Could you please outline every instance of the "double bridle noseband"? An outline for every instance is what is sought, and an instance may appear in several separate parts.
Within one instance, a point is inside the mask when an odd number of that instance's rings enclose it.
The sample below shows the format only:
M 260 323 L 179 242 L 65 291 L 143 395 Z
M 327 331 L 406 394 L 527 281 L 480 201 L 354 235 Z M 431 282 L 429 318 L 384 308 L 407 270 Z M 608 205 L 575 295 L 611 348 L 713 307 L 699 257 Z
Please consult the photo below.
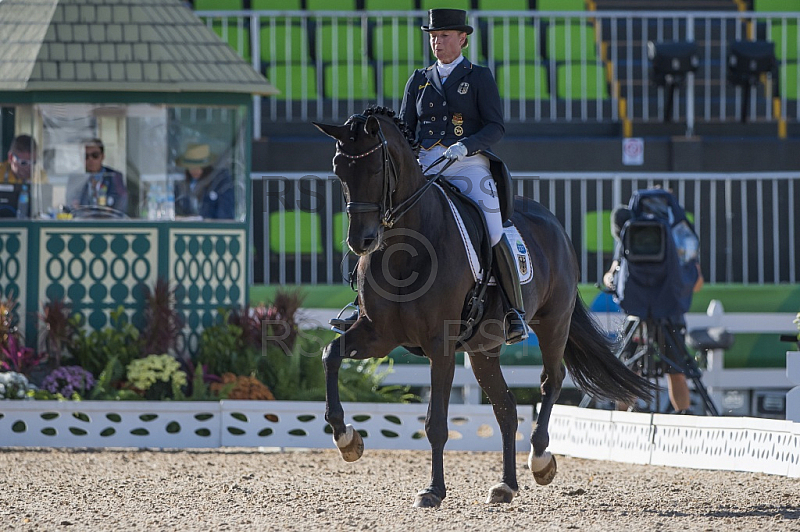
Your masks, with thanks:
M 411 209 L 428 189 L 439 177 L 443 171 L 455 161 L 448 161 L 434 177 L 428 179 L 426 183 L 405 200 L 395 207 L 393 203 L 393 198 L 397 185 L 397 170 L 388 148 L 388 142 L 383 133 L 380 120 L 377 120 L 378 126 L 378 137 L 379 141 L 377 145 L 360 154 L 348 154 L 343 151 L 341 140 L 337 144 L 337 152 L 347 158 L 355 160 L 365 158 L 380 149 L 383 157 L 383 180 L 381 196 L 381 203 L 369 202 L 346 202 L 346 212 L 351 215 L 361 213 L 380 212 L 381 216 L 380 222 L 382 226 L 391 229 L 398 220 Z M 349 120 L 366 123 L 367 117 L 363 115 L 353 115 Z M 444 161 L 443 156 L 428 167 L 429 169 Z

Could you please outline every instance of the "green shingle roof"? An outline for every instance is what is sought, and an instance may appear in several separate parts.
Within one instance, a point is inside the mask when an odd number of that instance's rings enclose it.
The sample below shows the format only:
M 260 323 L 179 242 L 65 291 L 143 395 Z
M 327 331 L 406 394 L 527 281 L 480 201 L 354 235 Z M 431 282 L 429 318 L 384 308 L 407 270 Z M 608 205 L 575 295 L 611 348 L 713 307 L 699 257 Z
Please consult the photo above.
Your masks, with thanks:
M 84 91 L 225 92 L 269 95 L 279 92 L 192 13 L 180 0 L 0 0 L 0 91 Z

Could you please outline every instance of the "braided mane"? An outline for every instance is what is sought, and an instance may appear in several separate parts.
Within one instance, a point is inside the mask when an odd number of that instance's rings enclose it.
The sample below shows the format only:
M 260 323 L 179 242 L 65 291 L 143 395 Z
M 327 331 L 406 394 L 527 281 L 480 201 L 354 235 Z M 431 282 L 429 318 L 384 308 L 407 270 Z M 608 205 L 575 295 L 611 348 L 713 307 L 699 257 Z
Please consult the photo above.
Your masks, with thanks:
M 395 111 L 387 107 L 381 106 L 373 105 L 364 110 L 365 111 L 361 114 L 366 117 L 374 115 L 380 115 L 392 119 L 394 123 L 403 135 L 416 157 L 420 149 L 420 145 L 416 138 L 416 133 L 401 119 L 396 115 Z

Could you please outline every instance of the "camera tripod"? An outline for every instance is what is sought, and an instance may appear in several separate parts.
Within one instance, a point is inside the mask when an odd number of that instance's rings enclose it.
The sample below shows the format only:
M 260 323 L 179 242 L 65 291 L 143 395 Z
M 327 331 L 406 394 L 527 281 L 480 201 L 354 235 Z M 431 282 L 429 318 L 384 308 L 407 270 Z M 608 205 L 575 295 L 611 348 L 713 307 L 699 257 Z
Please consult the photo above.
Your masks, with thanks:
M 644 320 L 636 316 L 628 316 L 624 327 L 622 343 L 615 355 L 631 370 L 654 382 L 666 372 L 665 368 L 669 368 L 672 372 L 681 372 L 694 384 L 694 390 L 702 399 L 704 413 L 715 416 L 720 415 L 701 379 L 702 375 L 694 359 L 687 350 L 683 336 L 677 332 L 684 327 L 667 319 L 655 319 L 651 318 Z M 659 386 L 647 410 L 653 412 L 659 412 L 663 390 Z M 581 408 L 591 405 L 592 398 L 585 394 L 580 404 Z

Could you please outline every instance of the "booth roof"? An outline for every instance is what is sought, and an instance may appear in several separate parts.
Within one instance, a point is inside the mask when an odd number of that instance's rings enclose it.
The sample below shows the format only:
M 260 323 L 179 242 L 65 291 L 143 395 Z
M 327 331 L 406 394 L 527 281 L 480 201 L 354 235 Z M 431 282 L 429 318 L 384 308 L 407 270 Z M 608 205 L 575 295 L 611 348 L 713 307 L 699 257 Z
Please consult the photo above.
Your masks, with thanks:
M 0 6 L 0 91 L 119 91 L 240 93 L 270 95 L 278 92 L 265 78 L 240 57 L 179 0 L 1 0 Z

